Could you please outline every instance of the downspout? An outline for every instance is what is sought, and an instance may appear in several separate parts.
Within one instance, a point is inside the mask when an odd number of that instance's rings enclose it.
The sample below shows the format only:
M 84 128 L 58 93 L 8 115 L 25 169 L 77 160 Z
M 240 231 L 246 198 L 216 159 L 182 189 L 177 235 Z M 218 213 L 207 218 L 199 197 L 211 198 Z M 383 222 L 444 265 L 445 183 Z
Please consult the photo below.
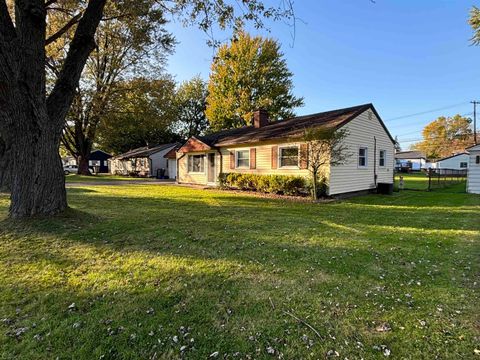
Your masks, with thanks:
M 377 165 L 377 161 L 376 157 L 377 151 L 377 143 L 375 135 L 374 137 L 374 184 L 376 189 L 377 187 L 377 170 L 376 172 Z

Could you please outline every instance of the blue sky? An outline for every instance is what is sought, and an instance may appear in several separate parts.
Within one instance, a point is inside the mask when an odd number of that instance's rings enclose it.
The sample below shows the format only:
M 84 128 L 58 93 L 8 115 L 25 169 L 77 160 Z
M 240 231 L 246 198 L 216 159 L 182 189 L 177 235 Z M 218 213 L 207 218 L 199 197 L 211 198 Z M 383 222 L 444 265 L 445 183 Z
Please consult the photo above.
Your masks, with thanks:
M 296 16 L 302 20 L 297 22 L 295 43 L 292 39 L 292 28 L 283 23 L 269 23 L 270 33 L 263 30 L 250 32 L 275 37 L 281 44 L 290 69 L 294 74 L 294 94 L 305 97 L 305 106 L 296 110 L 299 115 L 373 102 L 393 136 L 398 135 L 403 147 L 407 148 L 412 142 L 420 138 L 423 126 L 440 115 L 469 114 L 473 111 L 469 101 L 480 98 L 479 84 L 480 76 L 480 47 L 472 47 L 469 42 L 472 32 L 467 22 L 470 8 L 474 5 L 480 6 L 479 1 L 448 0 L 376 0 L 375 4 L 368 0 L 297 0 L 295 4 Z M 198 73 L 207 80 L 211 61 L 214 51 L 206 45 L 207 36 L 196 28 L 184 28 L 179 24 L 171 23 L 170 28 L 179 42 L 174 55 L 169 58 L 168 71 L 176 76 L 177 81 L 187 80 Z M 227 40 L 230 34 L 216 31 L 215 37 L 220 40 Z M 434 109 L 444 109 L 434 112 L 398 119 L 406 115 L 426 112 Z

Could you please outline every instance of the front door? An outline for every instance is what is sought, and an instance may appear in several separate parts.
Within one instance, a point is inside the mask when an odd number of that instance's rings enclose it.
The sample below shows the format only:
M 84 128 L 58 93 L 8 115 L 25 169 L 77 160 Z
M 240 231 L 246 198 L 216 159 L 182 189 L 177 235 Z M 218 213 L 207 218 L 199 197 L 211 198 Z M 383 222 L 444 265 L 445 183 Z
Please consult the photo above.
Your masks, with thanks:
M 215 153 L 209 153 L 208 156 L 208 180 L 207 178 L 208 183 L 215 183 Z

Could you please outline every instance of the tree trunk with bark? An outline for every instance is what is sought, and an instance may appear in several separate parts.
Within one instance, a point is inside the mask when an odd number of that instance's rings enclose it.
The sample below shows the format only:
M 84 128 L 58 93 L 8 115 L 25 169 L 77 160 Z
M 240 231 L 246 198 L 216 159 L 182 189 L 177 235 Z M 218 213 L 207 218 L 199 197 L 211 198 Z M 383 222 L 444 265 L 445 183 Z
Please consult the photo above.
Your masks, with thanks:
M 5 0 L 0 0 L 0 134 L 9 148 L 8 158 L 11 174 L 11 195 L 10 216 L 14 218 L 22 218 L 40 215 L 52 215 L 64 211 L 67 207 L 64 175 L 59 152 L 60 139 L 66 116 L 73 99 L 74 93 L 87 58 L 95 46 L 94 35 L 102 16 L 106 0 L 90 0 L 82 18 L 79 22 L 59 76 L 49 96 L 46 95 L 45 55 L 46 31 L 46 6 L 44 0 L 15 0 L 15 25 L 11 19 Z
M 90 169 L 89 166 L 89 156 L 90 154 L 86 155 L 80 155 L 77 157 L 78 169 L 78 174 L 87 176 L 91 175 Z
M 11 185 L 10 176 L 11 176 L 10 167 L 11 159 L 10 155 L 11 147 L 9 144 L 7 145 L 6 141 L 0 137 L 0 192 L 6 192 L 10 191 L 10 183 Z

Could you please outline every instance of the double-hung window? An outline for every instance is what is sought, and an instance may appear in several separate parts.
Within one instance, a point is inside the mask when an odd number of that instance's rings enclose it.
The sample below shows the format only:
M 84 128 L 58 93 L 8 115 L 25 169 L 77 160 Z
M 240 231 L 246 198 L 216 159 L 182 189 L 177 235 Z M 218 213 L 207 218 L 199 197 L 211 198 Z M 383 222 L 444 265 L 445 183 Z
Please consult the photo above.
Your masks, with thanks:
M 467 168 L 468 167 L 468 163 L 466 162 L 460 162 L 460 168 Z
M 250 150 L 237 150 L 236 153 L 236 168 L 249 168 L 250 166 Z
M 287 147 L 283 147 L 279 148 L 279 161 L 280 167 L 292 168 L 293 167 L 294 168 L 299 166 L 299 147 L 297 146 L 289 146 Z
M 386 150 L 380 150 L 379 155 L 379 166 L 381 167 L 385 167 L 386 163 Z
M 204 173 L 205 169 L 205 155 L 201 154 L 202 155 L 189 155 L 188 160 L 188 172 L 191 173 Z
M 367 167 L 368 163 L 368 148 L 364 147 L 360 147 L 358 153 L 358 167 Z

